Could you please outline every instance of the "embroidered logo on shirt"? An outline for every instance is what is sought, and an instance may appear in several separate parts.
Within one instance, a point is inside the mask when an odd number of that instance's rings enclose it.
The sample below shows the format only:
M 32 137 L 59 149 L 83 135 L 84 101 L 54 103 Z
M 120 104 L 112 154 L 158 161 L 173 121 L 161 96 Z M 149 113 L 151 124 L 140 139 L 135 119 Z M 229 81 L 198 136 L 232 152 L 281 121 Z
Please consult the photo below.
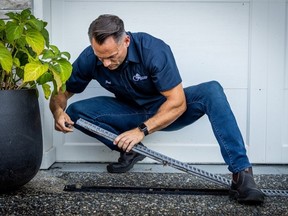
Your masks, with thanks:
M 111 81 L 106 80 L 105 83 L 106 84 L 107 84 L 111 85 Z
M 133 80 L 136 81 L 143 80 L 147 79 L 147 76 L 140 76 L 137 72 L 137 74 L 133 76 Z

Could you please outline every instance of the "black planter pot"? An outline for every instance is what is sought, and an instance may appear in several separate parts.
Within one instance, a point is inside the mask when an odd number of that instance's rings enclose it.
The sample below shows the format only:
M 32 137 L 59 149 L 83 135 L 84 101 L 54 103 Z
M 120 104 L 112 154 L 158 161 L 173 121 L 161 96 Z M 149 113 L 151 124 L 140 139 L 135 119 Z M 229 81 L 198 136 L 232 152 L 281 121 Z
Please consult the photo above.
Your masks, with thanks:
M 8 90 L 0 91 L 0 192 L 14 190 L 29 182 L 37 173 L 41 164 L 43 151 L 43 147 L 41 123 L 38 98 L 35 90 Z

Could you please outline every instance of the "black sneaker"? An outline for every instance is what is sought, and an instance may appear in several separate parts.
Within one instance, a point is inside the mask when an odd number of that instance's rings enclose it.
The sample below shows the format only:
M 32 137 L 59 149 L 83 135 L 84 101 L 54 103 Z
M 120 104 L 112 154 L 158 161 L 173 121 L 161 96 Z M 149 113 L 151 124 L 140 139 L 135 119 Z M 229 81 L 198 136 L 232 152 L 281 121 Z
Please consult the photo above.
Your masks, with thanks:
M 258 205 L 263 203 L 264 201 L 264 193 L 260 190 L 257 187 L 255 182 L 253 178 L 252 168 L 249 168 L 235 174 L 233 174 L 233 179 L 229 193 L 230 197 L 238 201 L 239 203 L 251 205 Z
M 128 152 L 122 152 L 120 153 L 120 157 L 118 160 L 118 162 L 114 162 L 107 165 L 107 171 L 110 173 L 124 173 L 128 171 L 133 168 L 134 164 L 138 162 L 139 161 L 143 160 L 146 156 L 140 154 L 132 151 Z

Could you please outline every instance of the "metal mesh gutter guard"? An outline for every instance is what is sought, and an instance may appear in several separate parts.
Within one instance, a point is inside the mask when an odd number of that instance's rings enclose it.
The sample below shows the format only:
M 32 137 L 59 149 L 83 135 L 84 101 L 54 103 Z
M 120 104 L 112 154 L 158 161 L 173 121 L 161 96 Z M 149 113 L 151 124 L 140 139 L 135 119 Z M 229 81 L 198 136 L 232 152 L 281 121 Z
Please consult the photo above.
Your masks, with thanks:
M 221 185 L 230 186 L 231 182 L 230 180 L 224 177 L 214 174 L 208 172 L 179 161 L 162 154 L 154 151 L 144 146 L 136 145 L 131 149 L 135 152 L 139 153 L 159 162 L 163 163 L 164 165 L 168 165 L 177 169 L 185 172 L 190 174 L 198 176 L 207 180 Z M 89 122 L 81 118 L 77 120 L 76 124 L 82 127 L 87 130 L 107 139 L 113 142 L 117 135 L 106 130 Z M 288 191 L 286 190 L 260 189 L 267 196 L 283 196 L 288 197 Z

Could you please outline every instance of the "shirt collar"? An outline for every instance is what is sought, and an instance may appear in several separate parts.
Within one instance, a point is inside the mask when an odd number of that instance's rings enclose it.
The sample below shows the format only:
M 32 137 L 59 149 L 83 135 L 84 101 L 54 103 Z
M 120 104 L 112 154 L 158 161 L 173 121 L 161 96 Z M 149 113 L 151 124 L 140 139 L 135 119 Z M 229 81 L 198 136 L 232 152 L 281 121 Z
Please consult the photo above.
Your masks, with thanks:
M 139 57 L 135 44 L 135 42 L 131 33 L 129 32 L 126 33 L 130 36 L 130 43 L 128 49 L 127 61 L 136 62 L 134 63 L 139 63 L 140 61 Z

